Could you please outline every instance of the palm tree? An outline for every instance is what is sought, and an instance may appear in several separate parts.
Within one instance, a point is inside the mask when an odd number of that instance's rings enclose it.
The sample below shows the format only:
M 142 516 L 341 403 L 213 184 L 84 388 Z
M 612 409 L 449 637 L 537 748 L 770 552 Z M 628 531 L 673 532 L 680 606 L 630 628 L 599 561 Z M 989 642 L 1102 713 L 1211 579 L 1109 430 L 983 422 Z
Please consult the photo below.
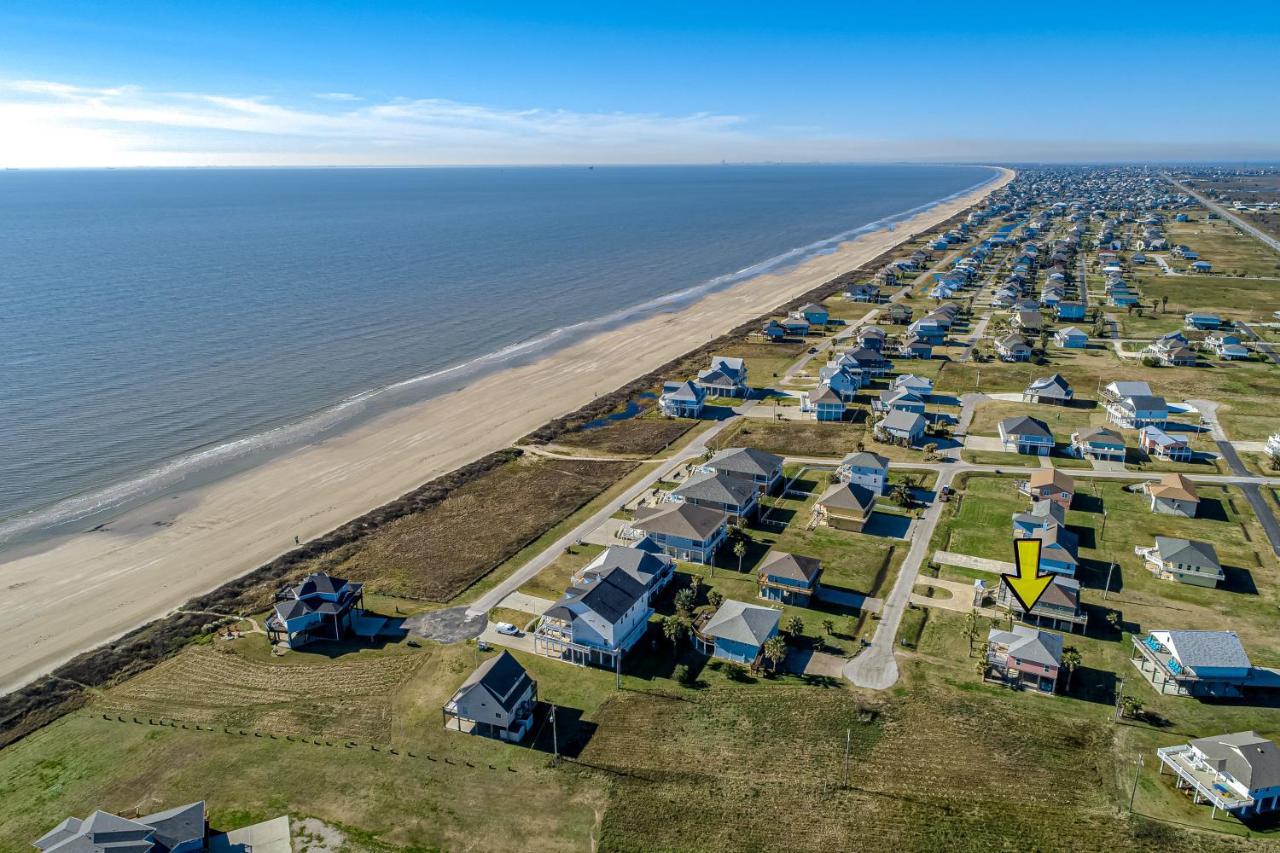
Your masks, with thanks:
M 708 604 L 717 609 L 724 603 L 724 595 L 717 590 L 712 589 L 707 595 Z
M 1067 679 L 1066 690 L 1070 692 L 1072 678 L 1075 670 L 1082 662 L 1082 656 L 1079 650 L 1073 646 L 1068 646 L 1063 651 L 1061 657 L 1061 664 L 1067 669 Z
M 663 635 L 672 643 L 672 648 L 673 654 L 678 651 L 679 642 L 686 630 L 686 624 L 679 617 L 669 616 L 663 618 L 661 623 Z
M 1122 715 L 1132 718 L 1136 718 L 1143 711 L 1143 704 L 1141 700 L 1132 696 L 1124 696 L 1121 701 Z
M 692 589 L 688 588 L 684 588 L 675 593 L 674 602 L 678 613 L 684 616 L 688 616 L 692 611 L 696 603 L 696 598 Z
M 833 620 L 829 619 L 822 620 L 822 626 L 823 630 L 826 635 L 833 635 L 835 631 L 835 624 Z
M 769 663 L 770 669 L 775 671 L 780 663 L 785 659 L 787 651 L 785 642 L 781 636 L 776 635 L 764 643 L 762 649 L 764 657 Z
M 980 680 L 985 680 L 987 673 L 988 665 L 985 656 L 976 662 L 975 670 Z
M 747 550 L 747 545 L 745 539 L 740 537 L 735 542 L 733 546 L 733 552 L 738 559 L 738 570 L 741 574 L 742 568 L 742 562 Z
M 803 635 L 804 629 L 804 623 L 802 618 L 797 615 L 793 615 L 787 620 L 786 627 L 786 632 L 794 638 Z

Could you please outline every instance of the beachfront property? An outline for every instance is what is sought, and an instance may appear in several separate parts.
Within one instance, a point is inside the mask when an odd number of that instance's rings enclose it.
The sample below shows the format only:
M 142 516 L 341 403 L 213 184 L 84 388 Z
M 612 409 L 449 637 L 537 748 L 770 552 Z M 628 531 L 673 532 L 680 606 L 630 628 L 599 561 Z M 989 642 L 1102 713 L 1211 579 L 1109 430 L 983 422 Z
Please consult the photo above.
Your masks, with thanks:
M 706 393 L 703 388 L 691 381 L 682 382 L 666 382 L 663 387 L 663 391 L 659 398 L 659 408 L 662 413 L 670 417 L 691 418 L 699 418 L 704 407 Z
M 848 289 L 845 293 L 846 298 L 855 302 L 877 304 L 881 302 L 881 292 L 880 287 L 874 284 L 855 284 Z
M 1107 400 L 1105 406 L 1109 421 L 1122 428 L 1137 429 L 1147 426 L 1163 427 L 1167 425 L 1169 417 L 1168 407 L 1164 397 L 1152 395 L 1131 395 L 1115 400 Z
M 1000 359 L 1007 362 L 1017 362 L 1028 361 L 1032 354 L 1032 349 L 1023 336 L 1016 333 L 1010 333 L 996 339 L 995 344 L 996 351 Z
M 670 493 L 672 499 L 723 513 L 736 523 L 744 523 L 755 517 L 758 512 L 758 500 L 760 492 L 752 481 L 713 471 L 694 473 Z
M 565 593 L 540 618 L 533 637 L 534 651 L 583 665 L 589 664 L 614 667 L 643 634 L 651 613 L 650 598 L 669 583 L 674 573 L 675 563 L 671 557 L 639 548 L 611 546 L 573 576 Z
M 784 457 L 754 448 L 735 447 L 720 450 L 698 467 L 699 471 L 723 474 L 745 480 L 753 484 L 762 494 L 772 494 L 782 485 Z
M 877 495 L 883 494 L 888 481 L 889 460 L 885 457 L 870 451 L 858 451 L 845 456 L 836 472 L 838 478 L 843 481 L 853 483 L 868 489 Z
M 816 388 L 813 395 L 808 398 L 809 405 L 813 412 L 815 419 L 822 422 L 836 422 L 843 421 L 847 409 L 847 405 L 844 398 L 829 386 L 821 385 Z
M 1219 808 L 1240 818 L 1275 811 L 1280 805 L 1280 747 L 1252 731 L 1196 738 L 1186 743 L 1157 749 L 1162 774 L 1167 766 L 1177 777 L 1176 788 L 1188 787 L 1194 803 L 1206 802 L 1212 806 L 1210 818 L 1215 818 Z
M 715 658 L 753 666 L 759 660 L 765 643 L 778 634 L 782 611 L 771 607 L 753 604 L 730 599 L 723 602 L 714 614 L 703 624 L 694 628 L 694 643 L 699 650 Z
M 537 700 L 537 685 L 522 665 L 507 650 L 481 663 L 467 678 L 442 708 L 446 729 L 494 738 L 513 743 L 522 741 L 532 726 Z
M 667 502 L 655 507 L 642 507 L 636 510 L 634 519 L 629 523 L 628 535 L 636 535 L 640 540 L 637 547 L 669 555 L 677 559 L 707 564 L 712 563 L 727 534 L 727 515 L 723 512 L 698 506 L 685 502 Z
M 1056 691 L 1063 649 L 1063 635 L 1046 632 L 1027 625 L 1018 624 L 1008 631 L 992 628 L 987 635 L 987 664 L 993 676 L 1010 686 L 1052 696 Z
M 887 413 L 875 426 L 876 435 L 882 440 L 895 442 L 911 446 L 917 444 L 924 436 L 926 425 L 925 417 L 917 413 L 895 410 Z
M 761 333 L 769 342 L 782 342 L 787 336 L 787 331 L 785 327 L 775 319 L 769 319 L 761 329 Z
M 1033 380 L 1024 391 L 1022 395 L 1023 402 L 1066 406 L 1070 404 L 1073 398 L 1073 391 L 1066 379 L 1060 375 L 1056 373 L 1046 377 L 1041 377 Z
M 808 607 L 813 596 L 818 592 L 822 567 L 820 559 L 773 550 L 762 561 L 757 571 L 759 596 L 764 599 L 788 605 Z
M 1225 578 L 1222 566 L 1215 549 L 1210 543 L 1173 537 L 1156 536 L 1151 547 L 1136 547 L 1134 552 L 1144 559 L 1148 568 L 1155 577 L 1195 586 L 1214 588 Z
M 307 575 L 300 584 L 283 586 L 276 593 L 273 611 L 266 621 L 265 626 L 269 641 L 295 649 L 319 640 L 338 641 L 356 632 L 363 607 L 363 585 L 319 571 Z
M 838 482 L 829 486 L 816 503 L 813 510 L 813 519 L 815 524 L 845 531 L 861 532 L 871 515 L 875 505 L 877 494 L 867 487 L 851 482 Z
M 750 389 L 748 383 L 748 369 L 743 358 L 713 356 L 710 367 L 698 373 L 695 384 L 704 391 L 707 396 L 716 397 L 745 397 L 749 395 Z
M 1151 457 L 1162 460 L 1182 462 L 1188 462 L 1194 460 L 1194 453 L 1191 449 L 1186 439 L 1173 435 L 1156 426 L 1144 426 L 1139 433 L 1139 447 Z
M 802 306 L 797 312 L 808 322 L 812 325 L 823 326 L 827 325 L 829 321 L 829 310 L 822 305 L 811 302 Z
M 812 325 L 801 315 L 793 312 L 779 322 L 789 336 L 798 336 L 803 337 L 808 335 Z
M 1071 434 L 1070 445 L 1070 452 L 1079 458 L 1101 461 L 1124 462 L 1126 457 L 1126 447 L 1123 437 L 1113 429 L 1100 426 L 1094 426 L 1075 431 Z
M 1017 485 L 1018 491 L 1027 496 L 1033 501 L 1048 500 L 1057 504 L 1064 510 L 1069 509 L 1073 499 L 1075 491 L 1073 478 L 1062 469 L 1052 468 L 1043 468 L 1032 473 L 1027 480 L 1019 481 Z
M 1089 336 L 1084 332 L 1076 327 L 1069 326 L 1057 331 L 1054 335 L 1054 340 L 1057 345 L 1063 348 L 1082 349 L 1087 347 Z
M 1000 421 L 998 425 L 999 436 L 1004 450 L 1030 455 L 1047 456 L 1055 445 L 1051 430 L 1043 421 L 1027 416 L 1014 416 Z
M 1039 627 L 1047 627 L 1055 630 L 1071 632 L 1084 632 L 1089 618 L 1080 603 L 1080 582 L 1074 578 L 1062 575 L 1054 575 L 1051 582 L 1029 613 L 1005 583 L 997 581 L 995 602 L 998 607 L 1009 612 L 1017 620 Z M 986 598 L 984 584 L 982 598 Z M 981 606 L 981 601 L 976 601 L 977 606 Z
M 151 814 L 128 818 L 98 809 L 82 820 L 70 816 L 31 844 L 41 853 L 292 853 L 292 844 L 289 817 L 282 816 L 225 833 L 212 833 L 208 825 L 205 801 L 199 801 Z
M 1135 635 L 1132 639 L 1133 651 L 1130 661 L 1146 682 L 1163 695 L 1209 698 L 1231 698 L 1241 696 L 1245 688 L 1254 686 L 1272 688 L 1280 684 L 1274 671 L 1254 668 L 1236 633 L 1228 631 L 1180 630 L 1157 629 L 1144 636 Z
M 1198 511 L 1200 501 L 1194 484 L 1184 475 L 1177 473 L 1169 473 L 1162 476 L 1159 481 L 1147 482 L 1142 485 L 1142 489 L 1150 497 L 1150 508 L 1152 512 L 1189 518 L 1194 518 Z

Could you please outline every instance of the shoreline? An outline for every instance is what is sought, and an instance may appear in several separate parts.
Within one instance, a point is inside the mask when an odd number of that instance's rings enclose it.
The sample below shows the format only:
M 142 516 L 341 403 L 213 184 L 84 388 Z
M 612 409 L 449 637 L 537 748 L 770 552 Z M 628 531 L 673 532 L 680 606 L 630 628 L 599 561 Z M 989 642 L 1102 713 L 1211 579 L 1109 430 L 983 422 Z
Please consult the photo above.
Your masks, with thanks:
M 351 430 L 284 453 L 256 467 L 189 491 L 158 498 L 126 511 L 93 531 L 68 535 L 0 565 L 0 584 L 16 594 L 0 605 L 0 635 L 12 651 L 0 673 L 0 692 L 14 691 L 79 654 L 114 639 L 294 549 L 294 537 L 309 541 L 446 473 L 506 447 L 531 432 L 586 405 L 637 378 L 893 249 L 914 235 L 952 217 L 1006 184 L 1014 173 L 1005 169 L 983 185 L 781 270 L 765 273 L 704 294 L 677 311 L 652 314 L 560 348 L 529 363 L 481 376 L 461 389 L 382 413 Z

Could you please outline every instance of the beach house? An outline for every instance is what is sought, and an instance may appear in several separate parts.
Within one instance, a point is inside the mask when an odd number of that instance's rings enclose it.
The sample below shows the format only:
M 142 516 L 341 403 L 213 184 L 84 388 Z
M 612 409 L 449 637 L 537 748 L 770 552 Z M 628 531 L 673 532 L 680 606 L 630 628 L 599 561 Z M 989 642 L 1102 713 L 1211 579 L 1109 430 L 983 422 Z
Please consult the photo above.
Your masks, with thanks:
M 1259 686 L 1276 687 L 1277 683 L 1268 670 L 1256 672 L 1236 633 L 1231 631 L 1181 630 L 1156 629 L 1145 635 L 1133 634 L 1130 661 L 1139 671 L 1146 682 L 1163 695 L 1211 698 L 1232 698 L 1241 696 L 1243 689 L 1257 682 Z
M 734 447 L 720 450 L 700 466 L 700 470 L 724 474 L 746 480 L 754 484 L 759 491 L 765 494 L 774 494 L 783 483 L 783 457 L 755 448 Z
M 851 482 L 837 482 L 829 486 L 814 506 L 813 513 L 814 522 L 819 525 L 841 530 L 861 532 L 872 513 L 875 505 L 877 494 L 867 487 Z
M 1188 518 L 1194 518 L 1197 514 L 1200 501 L 1194 483 L 1180 473 L 1167 473 L 1158 481 L 1144 483 L 1142 487 L 1150 499 L 1151 512 Z
M 642 537 L 638 546 L 664 553 L 681 560 L 710 564 L 727 536 L 727 517 L 725 513 L 681 501 L 664 503 L 654 507 L 643 507 L 635 510 L 635 517 L 630 523 L 630 531 Z
M 1073 391 L 1066 379 L 1059 374 L 1055 373 L 1049 376 L 1034 379 L 1024 391 L 1022 397 L 1024 402 L 1065 406 L 1071 403 L 1073 396 Z
M 1126 458 L 1126 447 L 1123 437 L 1116 431 L 1106 427 L 1094 426 L 1075 431 L 1071 434 L 1070 447 L 1071 453 L 1079 458 L 1101 461 L 1124 462 Z
M 1110 422 L 1123 428 L 1139 429 L 1145 426 L 1165 426 L 1168 421 L 1168 408 L 1164 398 L 1159 396 L 1134 395 L 1106 401 L 1106 409 Z
M 849 402 L 855 398 L 863 383 L 863 374 L 860 368 L 846 364 L 824 365 L 819 371 L 819 385 L 824 385 L 829 388 L 843 400 Z
M 1063 635 L 1046 632 L 1027 625 L 1018 624 L 1008 631 L 992 628 L 987 635 L 987 664 L 993 676 L 1009 685 L 1045 694 L 1055 694 L 1063 650 Z
M 1028 361 L 1032 354 L 1032 349 L 1023 336 L 1016 333 L 1011 333 L 996 339 L 995 344 L 996 351 L 1001 360 L 1008 362 L 1017 362 Z
M 666 382 L 663 387 L 663 391 L 659 399 L 659 408 L 662 413 L 670 417 L 693 418 L 700 417 L 705 402 L 706 392 L 692 381 Z
M 782 611 L 774 608 L 729 599 L 723 602 L 713 615 L 700 627 L 695 626 L 694 641 L 699 650 L 715 658 L 753 666 L 759 659 L 765 643 L 778 634 Z
M 1052 501 L 1064 509 L 1069 509 L 1074 497 L 1075 490 L 1073 478 L 1063 470 L 1054 468 L 1042 468 L 1032 473 L 1027 480 L 1019 481 L 1017 485 L 1018 491 L 1027 496 L 1033 501 L 1046 500 Z
M 880 392 L 879 396 L 872 401 L 873 410 L 879 412 L 902 411 L 911 412 L 923 415 L 926 408 L 925 400 L 915 393 L 904 388 L 891 388 Z
M 1156 752 L 1161 763 L 1160 774 L 1167 768 L 1178 777 L 1174 787 L 1191 789 L 1193 802 L 1211 804 L 1211 821 L 1220 809 L 1241 818 L 1275 811 L 1280 805 L 1280 747 L 1252 731 L 1195 738 L 1186 743 L 1159 748 Z
M 255 823 L 227 832 L 213 832 L 208 825 L 206 802 L 198 801 L 138 817 L 136 810 L 129 810 L 130 818 L 99 810 L 83 819 L 68 817 L 31 844 L 39 853 L 292 853 L 292 835 L 289 817 L 285 815 Z
M 917 444 L 924 436 L 926 425 L 925 417 L 917 413 L 895 410 L 887 413 L 875 426 L 876 433 L 882 440 L 898 442 L 910 446 Z
M 1055 630 L 1072 632 L 1085 630 L 1089 618 L 1080 603 L 1080 583 L 1074 578 L 1054 574 L 1049 585 L 1028 613 L 1006 583 L 997 581 L 995 602 L 998 607 L 1009 612 L 1017 620 L 1040 627 L 1047 627 Z
M 845 294 L 848 299 L 855 302 L 877 304 L 881 301 L 881 294 L 880 287 L 874 284 L 854 284 Z
M 901 358 L 908 359 L 931 360 L 933 352 L 933 344 L 926 340 L 914 334 L 909 334 L 901 341 L 896 350 L 896 355 Z
M 807 336 L 811 330 L 811 325 L 802 315 L 796 314 L 791 314 L 781 320 L 780 323 L 789 336 Z
M 817 593 L 822 569 L 821 561 L 816 558 L 772 550 L 761 563 L 757 571 L 759 596 L 764 599 L 788 605 L 808 607 L 813 596 Z
M 1001 420 L 998 424 L 998 432 L 1004 450 L 1024 454 L 1044 456 L 1049 455 L 1054 446 L 1054 440 L 1051 430 L 1043 421 L 1027 416 L 1015 416 Z
M 749 396 L 748 369 L 744 359 L 735 357 L 713 356 L 710 367 L 700 372 L 695 382 L 709 397 L 744 397 Z
M 1175 436 L 1156 426 L 1144 426 L 1139 433 L 1139 446 L 1152 457 L 1163 460 L 1186 462 L 1193 460 L 1194 454 L 1185 438 Z
M 837 477 L 846 482 L 851 482 L 869 489 L 876 495 L 883 494 L 888 481 L 889 461 L 886 457 L 867 451 L 859 451 L 845 456 L 837 470 Z
M 271 644 L 283 644 L 295 649 L 318 640 L 338 641 L 354 632 L 363 609 L 363 585 L 317 571 L 306 576 L 300 584 L 286 585 L 277 591 L 272 612 L 264 624 Z
M 887 336 L 885 331 L 875 326 L 864 326 L 858 332 L 856 336 L 856 341 L 858 346 L 877 351 L 882 353 Z
M 933 381 L 928 378 L 908 373 L 896 376 L 891 384 L 892 388 L 906 390 L 916 394 L 923 398 L 929 397 L 933 392 Z
M 844 397 L 829 386 L 819 385 L 814 391 L 809 400 L 815 419 L 822 422 L 838 422 L 844 419 L 847 407 Z
M 810 302 L 798 309 L 798 313 L 808 322 L 812 325 L 823 326 L 827 325 L 829 321 L 829 312 L 827 308 L 817 303 Z
M 1065 348 L 1085 348 L 1088 343 L 1088 335 L 1081 330 L 1073 326 L 1069 326 L 1057 331 L 1054 336 L 1055 343 L 1059 346 Z
M 722 512 L 735 522 L 743 523 L 755 517 L 758 511 L 758 500 L 760 492 L 752 482 L 723 473 L 713 472 L 699 472 L 690 476 L 670 493 L 673 499 L 697 506 Z
M 1192 312 L 1185 315 L 1184 318 L 1186 328 L 1201 331 L 1209 331 L 1219 329 L 1223 324 L 1222 318 L 1215 314 L 1199 312 Z
M 1195 586 L 1214 588 L 1226 577 L 1215 549 L 1210 543 L 1175 537 L 1155 536 L 1153 546 L 1135 548 L 1135 552 L 1144 559 L 1149 569 L 1155 577 Z
M 562 596 L 543 613 L 534 632 L 533 645 L 537 653 L 561 658 L 580 665 L 595 665 L 614 668 L 644 633 L 651 615 L 650 592 L 642 581 L 624 569 L 615 567 L 575 579 Z
M 1073 300 L 1064 300 L 1057 303 L 1056 310 L 1057 319 L 1061 321 L 1078 320 L 1084 320 L 1086 313 L 1086 306 L 1081 302 Z
M 509 652 L 504 651 L 483 662 L 470 674 L 442 708 L 446 728 L 516 743 L 524 739 L 532 725 L 537 699 L 537 685 L 522 665 Z

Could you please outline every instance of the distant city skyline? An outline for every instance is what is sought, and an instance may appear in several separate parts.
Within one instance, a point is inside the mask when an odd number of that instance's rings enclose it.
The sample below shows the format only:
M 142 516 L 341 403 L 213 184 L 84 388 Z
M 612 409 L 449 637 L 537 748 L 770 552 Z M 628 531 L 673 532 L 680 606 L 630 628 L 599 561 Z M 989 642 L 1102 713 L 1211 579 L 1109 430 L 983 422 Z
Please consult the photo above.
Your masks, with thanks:
M 811 4 L 801 10 L 754 4 L 606 8 L 573 4 L 488 4 L 484 11 L 390 3 L 368 10 L 336 3 L 278 4 L 83 4 L 51 0 L 24 14 L 0 12 L 0 167 L 168 166 L 483 165 L 853 161 L 1036 162 L 1280 160 L 1280 64 L 1268 61 L 1280 43 L 1279 17 L 1262 4 L 1126 6 L 1073 7 L 1069 20 L 1058 10 L 913 5 L 910 10 Z

